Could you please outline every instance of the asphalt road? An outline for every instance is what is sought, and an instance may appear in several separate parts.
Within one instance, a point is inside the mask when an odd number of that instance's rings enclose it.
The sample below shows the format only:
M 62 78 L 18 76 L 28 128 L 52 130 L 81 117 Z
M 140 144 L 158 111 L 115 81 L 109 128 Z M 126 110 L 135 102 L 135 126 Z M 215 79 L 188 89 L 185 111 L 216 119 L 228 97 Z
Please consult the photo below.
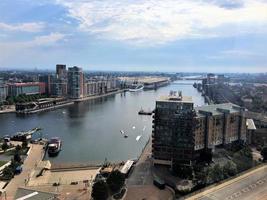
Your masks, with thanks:
M 203 192 L 189 198 L 187 199 L 194 200 L 192 199 L 199 200 L 233 200 L 237 199 L 248 200 L 262 200 L 267 199 L 267 167 L 266 165 L 262 167 L 254 170 L 248 173 L 217 186 L 211 189 L 209 189 Z

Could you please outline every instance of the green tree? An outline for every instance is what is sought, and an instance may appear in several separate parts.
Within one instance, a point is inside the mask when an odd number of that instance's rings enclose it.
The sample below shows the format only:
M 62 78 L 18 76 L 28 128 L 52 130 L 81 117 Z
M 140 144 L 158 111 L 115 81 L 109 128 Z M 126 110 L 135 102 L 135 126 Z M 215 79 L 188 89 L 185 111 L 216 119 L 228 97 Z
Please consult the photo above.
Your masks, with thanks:
M 224 176 L 227 178 L 228 177 L 233 176 L 237 174 L 237 168 L 236 164 L 232 161 L 228 161 L 223 167 Z
M 6 151 L 9 147 L 9 146 L 5 141 L 2 145 L 2 147 L 1 147 L 3 151 Z
M 15 149 L 17 154 L 18 153 L 21 151 L 22 147 L 19 145 L 17 145 Z
M 15 153 L 13 158 L 15 162 L 20 163 L 21 163 L 22 160 L 20 155 L 17 151 L 17 153 Z
M 121 189 L 124 184 L 125 180 L 125 176 L 120 171 L 116 170 L 114 171 L 112 171 L 107 179 L 107 183 L 111 191 L 116 192 L 117 192 Z
M 207 173 L 208 177 L 208 181 L 206 182 L 211 183 L 217 182 L 223 180 L 224 176 L 223 173 L 223 169 L 219 164 L 215 164 L 213 167 L 209 168 L 207 172 L 209 173 Z
M 106 182 L 102 181 L 99 181 L 95 183 L 94 184 L 92 188 L 92 193 L 91 195 L 94 200 L 106 200 L 108 197 L 108 187 Z
M 266 161 L 267 159 L 267 146 L 264 146 L 261 151 L 261 155 L 263 156 L 263 160 Z
M 28 142 L 26 140 L 22 142 L 22 148 L 24 149 L 28 147 Z
M 186 179 L 191 179 L 193 174 L 193 170 L 191 166 L 189 166 L 178 164 L 174 164 L 173 167 L 173 171 L 174 175 L 176 175 L 181 178 Z
M 11 167 L 8 166 L 4 168 L 3 171 L 2 177 L 5 179 L 9 180 L 13 178 L 14 176 L 14 172 Z

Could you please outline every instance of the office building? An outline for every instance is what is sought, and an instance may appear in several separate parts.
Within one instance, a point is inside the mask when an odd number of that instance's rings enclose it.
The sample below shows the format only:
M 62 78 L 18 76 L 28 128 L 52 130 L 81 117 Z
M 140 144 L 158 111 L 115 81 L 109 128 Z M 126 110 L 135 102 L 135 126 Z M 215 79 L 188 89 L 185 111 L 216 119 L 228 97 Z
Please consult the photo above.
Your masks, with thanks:
M 177 95 L 177 93 L 173 92 L 167 97 L 164 97 L 156 101 L 156 106 L 153 123 L 152 142 L 152 152 L 154 164 L 162 164 L 171 166 L 176 163 L 180 164 L 191 165 L 200 156 L 202 152 L 212 152 L 217 145 L 227 145 L 237 141 L 246 141 L 247 130 L 246 123 L 246 119 L 244 115 L 244 109 L 236 105 L 229 103 L 210 105 L 206 105 L 194 108 L 194 105 L 191 98 L 182 96 L 182 94 Z

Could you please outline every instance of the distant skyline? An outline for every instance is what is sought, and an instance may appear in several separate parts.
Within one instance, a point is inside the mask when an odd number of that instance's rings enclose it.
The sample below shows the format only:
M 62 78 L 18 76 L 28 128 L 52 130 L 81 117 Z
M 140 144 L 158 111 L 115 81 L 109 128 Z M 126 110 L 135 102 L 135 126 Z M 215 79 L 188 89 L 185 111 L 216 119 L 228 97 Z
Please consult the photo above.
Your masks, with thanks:
M 188 72 L 213 72 L 224 73 L 241 72 L 248 73 L 267 72 L 267 0 L 163 0 L 37 0 L 0 0 L 0 69 L 25 69 L 54 70 L 56 64 L 61 63 L 71 66 L 81 66 L 84 70 L 137 71 Z

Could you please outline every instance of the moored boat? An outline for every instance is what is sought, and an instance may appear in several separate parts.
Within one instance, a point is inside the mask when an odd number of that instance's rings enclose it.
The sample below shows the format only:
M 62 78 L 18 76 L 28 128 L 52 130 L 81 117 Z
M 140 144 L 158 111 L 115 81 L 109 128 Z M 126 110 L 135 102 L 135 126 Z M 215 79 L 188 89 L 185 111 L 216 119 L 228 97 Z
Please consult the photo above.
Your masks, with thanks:
M 145 85 L 139 84 L 132 84 L 129 89 L 130 92 L 135 92 L 143 90 L 144 86 Z
M 50 156 L 54 156 L 58 155 L 58 154 L 61 150 L 62 142 L 58 137 L 54 137 L 53 139 L 52 137 L 48 144 L 48 155 Z

